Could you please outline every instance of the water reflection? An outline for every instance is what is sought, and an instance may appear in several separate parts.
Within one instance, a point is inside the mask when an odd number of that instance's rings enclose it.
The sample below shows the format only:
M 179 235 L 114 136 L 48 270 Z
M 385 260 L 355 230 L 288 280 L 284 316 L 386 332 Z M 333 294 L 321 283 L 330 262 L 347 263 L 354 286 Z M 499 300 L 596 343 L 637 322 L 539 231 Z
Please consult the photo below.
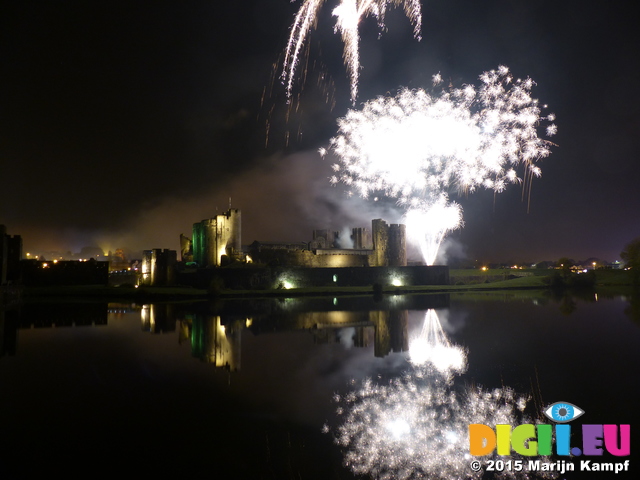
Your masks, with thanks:
M 442 374 L 459 373 L 463 372 L 466 368 L 466 354 L 463 348 L 452 344 L 443 329 L 437 313 L 433 308 L 426 312 L 424 322 L 420 334 L 413 338 L 410 345 L 410 360 L 413 365 L 424 365 L 429 363 Z
M 192 315 L 181 321 L 181 331 L 189 332 L 192 354 L 204 361 L 219 367 L 224 367 L 232 371 L 240 370 L 241 354 L 241 334 L 247 323 L 237 318 L 222 324 L 221 316 L 204 316 Z
M 533 422 L 523 414 L 528 400 L 507 387 L 492 390 L 455 384 L 454 379 L 466 370 L 467 355 L 463 348 L 453 344 L 445 333 L 436 311 L 431 309 L 426 312 L 422 328 L 410 341 L 410 363 L 401 376 L 384 383 L 368 378 L 360 385 L 353 381 L 353 390 L 342 397 L 336 395 L 335 399 L 339 404 L 338 413 L 344 417 L 335 429 L 325 424 L 324 431 L 335 435 L 335 441 L 345 449 L 345 464 L 357 475 L 365 474 L 380 480 L 439 479 L 443 480 L 481 478 L 484 474 L 483 469 L 471 470 L 469 464 L 473 458 L 469 453 L 469 425 L 478 424 L 494 427 L 499 424 L 513 425 Z M 501 472 L 498 476 L 512 476 L 516 478 L 527 478 L 526 474 L 521 475 Z M 547 478 L 557 477 L 553 471 Z
M 17 451 L 35 429 L 45 437 L 42 443 L 62 456 L 69 448 L 53 441 L 72 424 L 77 425 L 64 443 L 78 449 L 87 437 L 111 454 L 114 445 L 157 445 L 181 439 L 180 454 L 192 449 L 191 460 L 214 459 L 221 466 L 229 458 L 226 478 L 290 478 L 299 472 L 322 471 L 324 476 L 298 475 L 302 478 L 348 478 L 359 473 L 376 478 L 469 478 L 466 429 L 469 422 L 519 424 L 540 411 L 541 399 L 530 410 L 524 396 L 576 402 L 589 413 L 588 423 L 628 423 L 636 401 L 627 394 L 637 375 L 638 328 L 626 319 L 639 311 L 637 298 L 599 292 L 597 301 L 572 297 L 577 306 L 568 318 L 561 314 L 562 299 L 531 292 L 445 296 L 388 296 L 377 302 L 370 298 L 262 299 L 189 303 L 160 303 L 144 305 L 93 303 L 24 304 L 18 308 L 0 310 L 0 354 L 18 357 L 0 359 L 0 382 L 16 395 L 0 397 L 3 411 L 18 412 L 2 427 L 16 440 L 8 452 L 32 460 L 32 454 Z M 339 453 L 348 468 L 333 476 L 324 459 Z M 459 361 L 441 362 L 440 347 L 459 359 L 468 356 L 467 371 Z M 328 445 L 321 459 L 307 447 L 314 442 Z M 264 464 L 283 468 L 265 475 Z M 292 451 L 300 461 L 291 474 Z M 540 372 L 540 382 L 528 379 L 533 370 Z M 421 336 L 424 341 L 420 351 L 411 351 Z M 87 407 L 77 414 L 67 404 Z M 128 443 L 120 436 L 123 431 L 132 438 Z M 337 406 L 330 398 L 339 391 Z M 324 423 L 329 435 L 319 434 Z M 246 474 L 235 474 L 239 464 Z M 612 415 L 611 398 L 616 400 Z M 143 454 L 153 453 L 151 446 Z
M 24 329 L 71 328 L 79 327 L 106 326 L 108 322 L 109 308 L 107 302 L 60 302 L 48 303 L 27 303 L 19 305 L 14 304 L 9 308 L 0 308 L 0 357 L 7 355 L 12 356 L 16 354 L 18 347 L 18 330 Z
M 336 442 L 345 449 L 345 463 L 356 474 L 365 474 L 380 480 L 400 480 L 424 478 L 450 480 L 482 477 L 483 471 L 474 472 L 470 470 L 469 439 L 468 428 L 471 423 L 489 425 L 526 423 L 527 419 L 523 414 L 526 402 L 525 397 L 517 395 L 510 389 L 455 388 L 451 378 L 422 367 L 414 368 L 387 384 L 381 384 L 368 380 L 354 390 L 338 400 L 340 404 L 339 413 L 344 413 L 344 419 L 335 432 Z
M 221 301 L 186 305 L 174 304 L 146 304 L 141 307 L 140 312 L 142 331 L 154 334 L 174 332 L 178 328 L 180 344 L 190 343 L 193 356 L 218 367 L 238 372 L 241 365 L 241 342 L 243 331 L 256 335 L 261 335 L 304 330 L 311 334 L 316 344 L 341 343 L 347 347 L 366 348 L 372 345 L 374 356 L 381 358 L 393 352 L 405 352 L 409 349 L 408 336 L 408 307 L 419 308 L 448 306 L 448 297 L 444 295 L 412 298 L 393 296 L 381 303 L 365 298 L 343 298 L 339 300 L 331 298 L 311 299 L 252 300 L 243 302 Z

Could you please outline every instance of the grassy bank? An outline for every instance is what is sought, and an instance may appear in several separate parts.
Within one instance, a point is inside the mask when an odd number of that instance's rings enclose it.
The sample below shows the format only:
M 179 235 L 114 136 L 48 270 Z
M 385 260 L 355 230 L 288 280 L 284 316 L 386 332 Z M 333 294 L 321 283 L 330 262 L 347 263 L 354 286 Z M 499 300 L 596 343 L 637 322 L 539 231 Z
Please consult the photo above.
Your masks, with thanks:
M 240 290 L 220 289 L 214 294 L 206 290 L 187 287 L 113 287 L 96 285 L 84 286 L 29 287 L 24 289 L 23 294 L 24 298 L 45 297 L 87 297 L 144 301 L 163 299 L 179 299 L 183 300 L 207 298 L 211 296 L 228 297 L 255 297 L 276 296 L 281 297 L 312 296 L 369 295 L 376 293 L 382 294 L 431 293 L 540 289 L 549 289 L 548 277 L 558 271 L 533 269 L 529 270 L 450 270 L 451 285 L 407 286 L 398 287 L 389 285 L 381 286 L 375 291 L 373 286 L 351 287 L 337 287 L 333 286 L 286 289 L 258 290 Z M 628 272 L 613 270 L 596 270 L 595 275 L 595 287 L 612 287 L 631 286 L 631 279 Z

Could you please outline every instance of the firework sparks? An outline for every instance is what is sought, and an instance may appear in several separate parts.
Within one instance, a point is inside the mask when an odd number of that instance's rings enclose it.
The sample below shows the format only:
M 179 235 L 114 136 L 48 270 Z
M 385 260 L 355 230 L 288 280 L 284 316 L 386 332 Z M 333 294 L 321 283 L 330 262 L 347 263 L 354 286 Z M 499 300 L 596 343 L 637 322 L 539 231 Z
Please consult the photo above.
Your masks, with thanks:
M 441 193 L 436 199 L 429 202 L 423 202 L 419 207 L 413 206 L 406 212 L 404 216 L 407 227 L 407 233 L 410 241 L 418 245 L 426 264 L 431 265 L 435 263 L 439 248 L 446 234 L 451 231 L 459 228 L 463 225 L 462 218 L 462 209 L 459 204 L 449 201 L 446 193 Z
M 341 423 L 335 431 L 335 441 L 346 450 L 345 463 L 355 474 L 365 474 L 377 479 L 402 480 L 425 478 L 450 480 L 480 478 L 484 472 L 472 472 L 470 466 L 468 426 L 472 424 L 488 425 L 530 423 L 524 412 L 528 398 L 514 394 L 513 390 L 506 388 L 487 390 L 478 387 L 474 388 L 456 389 L 451 379 L 430 374 L 422 369 L 415 369 L 383 386 L 366 379 L 357 391 L 333 398 L 341 405 L 338 410 L 342 415 Z M 499 477 L 528 478 L 528 474 L 506 471 L 498 473 Z M 548 477 L 553 478 L 556 474 L 550 473 Z
M 359 39 L 358 26 L 362 18 L 369 16 L 375 17 L 381 30 L 384 29 L 384 19 L 388 5 L 401 5 L 414 27 L 414 36 L 419 39 L 421 27 L 421 8 L 419 0 L 341 0 L 340 4 L 331 12 L 336 18 L 335 32 L 340 32 L 344 45 L 343 58 L 349 74 L 351 85 L 351 98 L 354 103 L 357 96 L 359 69 Z M 318 13 L 325 2 L 321 0 L 304 0 L 296 15 L 291 31 L 285 54 L 282 77 L 286 84 L 287 95 L 291 96 L 296 70 L 301 52 L 311 29 L 316 26 Z
M 535 162 L 550 155 L 551 142 L 537 137 L 540 121 L 554 122 L 555 115 L 541 116 L 541 106 L 530 94 L 534 83 L 530 78 L 514 80 L 507 67 L 501 66 L 496 70 L 485 72 L 480 76 L 480 87 L 469 85 L 432 95 L 421 89 L 400 91 L 395 97 L 382 97 L 366 102 L 361 110 L 351 110 L 338 121 L 339 133 L 330 142 L 330 150 L 338 156 L 338 162 L 333 167 L 332 184 L 341 182 L 349 187 L 350 193 L 367 199 L 374 194 L 382 194 L 394 199 L 407 210 L 408 229 L 424 239 L 419 242 L 426 263 L 431 265 L 445 233 L 461 226 L 461 206 L 447 201 L 449 192 L 470 193 L 481 188 L 502 192 L 509 184 L 525 182 L 525 188 L 533 177 L 540 177 L 541 171 Z M 546 135 L 554 135 L 558 128 L 551 122 L 546 128 Z M 434 76 L 434 83 L 441 82 L 442 77 L 438 74 Z M 524 169 L 523 179 L 518 176 L 518 168 Z

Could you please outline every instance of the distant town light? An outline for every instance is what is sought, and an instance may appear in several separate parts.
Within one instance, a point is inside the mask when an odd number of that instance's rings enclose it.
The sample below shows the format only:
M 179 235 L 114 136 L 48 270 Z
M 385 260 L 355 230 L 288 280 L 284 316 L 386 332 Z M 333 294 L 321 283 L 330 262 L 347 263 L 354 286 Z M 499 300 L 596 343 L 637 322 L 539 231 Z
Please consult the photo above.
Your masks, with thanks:
M 391 282 L 392 285 L 398 287 L 398 286 L 402 286 L 402 283 L 400 279 L 396 277 L 394 277 Z

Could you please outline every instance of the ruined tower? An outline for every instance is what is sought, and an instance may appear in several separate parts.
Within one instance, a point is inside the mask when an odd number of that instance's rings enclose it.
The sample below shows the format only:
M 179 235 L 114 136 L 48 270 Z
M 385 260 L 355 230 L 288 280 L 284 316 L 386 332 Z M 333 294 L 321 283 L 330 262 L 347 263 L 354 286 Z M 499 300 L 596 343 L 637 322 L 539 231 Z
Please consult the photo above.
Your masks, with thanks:
M 142 266 L 142 277 L 141 281 L 142 285 L 157 286 L 175 285 L 175 270 L 177 259 L 177 251 L 168 249 L 153 249 L 143 251 Z
M 406 247 L 406 228 L 404 224 L 392 224 L 389 226 L 388 237 L 387 260 L 387 266 L 407 266 Z
M 236 258 L 241 254 L 241 213 L 239 209 L 230 209 L 226 212 L 211 219 L 206 219 L 193 225 L 193 236 L 192 240 L 193 256 L 193 260 L 199 265 L 203 267 L 212 266 L 220 266 L 226 261 Z
M 356 228 L 352 228 L 351 240 L 353 241 L 353 249 L 372 249 L 372 240 L 371 233 L 365 228 L 358 227 Z
M 383 219 L 376 219 L 372 221 L 372 233 L 373 247 L 374 251 L 371 256 L 370 266 L 407 266 L 406 249 L 406 234 L 405 225 L 399 224 L 394 224 L 388 225 Z

